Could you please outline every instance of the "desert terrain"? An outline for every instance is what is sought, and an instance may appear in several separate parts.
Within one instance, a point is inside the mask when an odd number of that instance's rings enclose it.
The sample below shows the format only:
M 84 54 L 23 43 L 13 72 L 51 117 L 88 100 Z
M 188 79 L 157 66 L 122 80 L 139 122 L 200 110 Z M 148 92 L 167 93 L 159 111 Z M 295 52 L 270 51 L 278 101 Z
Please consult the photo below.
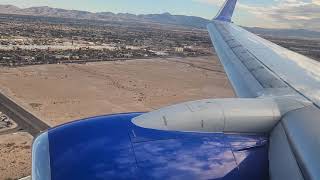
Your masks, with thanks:
M 1 135 L 0 140 L 0 179 L 5 180 L 18 179 L 27 176 L 31 174 L 31 152 L 32 136 L 27 133 L 15 133 L 13 134 Z
M 55 126 L 71 121 L 88 117 L 113 113 L 128 112 L 141 112 L 148 111 L 172 104 L 186 101 L 209 98 L 220 98 L 233 97 L 234 93 L 220 64 L 215 56 L 205 56 L 207 57 L 179 58 L 162 58 L 107 62 L 92 63 L 84 64 L 62 64 L 30 66 L 13 68 L 0 67 L 0 91 L 36 116 L 51 126 Z M 14 179 L 23 177 L 31 174 L 31 149 L 32 137 L 26 133 L 20 132 L 21 133 L 9 134 L 0 136 L 0 155 L 1 159 L 0 168 L 0 179 Z
M 1 91 L 5 94 L 51 126 L 55 126 L 61 124 L 74 120 L 99 115 L 124 112 L 150 111 L 171 104 L 198 99 L 211 98 L 218 98 L 233 97 L 233 92 L 231 89 L 223 69 L 215 56 L 207 56 L 209 57 L 185 58 L 165 58 L 132 60 L 124 61 L 106 62 L 82 64 L 56 65 L 45 65 L 11 68 L 2 68 L 0 72 L 0 77 Z

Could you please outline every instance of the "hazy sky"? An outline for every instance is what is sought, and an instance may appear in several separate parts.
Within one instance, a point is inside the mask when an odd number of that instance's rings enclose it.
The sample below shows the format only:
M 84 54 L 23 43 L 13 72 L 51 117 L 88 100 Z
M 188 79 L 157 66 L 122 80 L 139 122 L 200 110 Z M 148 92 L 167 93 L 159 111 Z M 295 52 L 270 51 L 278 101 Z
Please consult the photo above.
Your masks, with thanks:
M 69 9 L 92 11 L 93 12 L 102 12 L 106 11 L 115 12 L 125 12 L 136 14 L 140 14 L 161 13 L 168 12 L 172 14 L 178 14 L 199 16 L 210 19 L 216 14 L 224 0 L 26 0 L 0 0 L 0 4 L 11 4 L 21 7 L 42 6 L 46 6 Z M 234 21 L 241 25 L 250 26 L 255 26 L 285 28 L 300 28 L 316 30 L 320 31 L 320 0 L 244 0 L 240 0 L 235 15 Z

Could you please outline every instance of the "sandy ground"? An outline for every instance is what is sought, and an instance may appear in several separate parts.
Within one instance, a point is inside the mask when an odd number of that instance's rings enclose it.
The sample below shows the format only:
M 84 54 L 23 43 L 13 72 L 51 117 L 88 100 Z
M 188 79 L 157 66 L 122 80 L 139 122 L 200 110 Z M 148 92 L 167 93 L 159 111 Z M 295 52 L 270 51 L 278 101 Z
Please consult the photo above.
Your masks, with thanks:
M 222 98 L 234 96 L 228 81 L 224 72 L 216 57 L 212 56 L 211 57 L 183 58 L 133 60 L 121 62 L 110 62 L 92 63 L 84 65 L 75 64 L 67 65 L 44 65 L 13 68 L 6 68 L 0 67 L 0 91 L 5 94 L 35 115 L 50 125 L 54 126 L 74 120 L 98 115 L 123 112 L 148 111 L 172 104 L 187 101 L 208 98 Z M 31 174 L 31 146 L 32 137 L 24 133 L 20 134 L 13 134 L 0 136 L 0 180 L 9 178 L 13 179 L 22 177 Z
M 31 150 L 32 136 L 27 133 L 16 133 L 14 134 L 2 135 L 0 138 L 0 180 L 18 179 L 26 176 L 30 175 L 31 171 Z
M 134 60 L 119 62 L 110 62 L 92 63 L 84 65 L 77 64 L 65 65 L 44 65 L 13 68 L 2 68 L 0 72 L 0 77 L 1 91 L 23 106 L 45 122 L 52 126 L 58 125 L 70 121 L 87 117 L 105 114 L 124 112 L 147 111 L 171 104 L 192 100 L 208 98 L 228 97 L 232 97 L 233 93 L 221 66 L 217 61 L 216 57 L 211 56 L 209 57 L 185 58 Z

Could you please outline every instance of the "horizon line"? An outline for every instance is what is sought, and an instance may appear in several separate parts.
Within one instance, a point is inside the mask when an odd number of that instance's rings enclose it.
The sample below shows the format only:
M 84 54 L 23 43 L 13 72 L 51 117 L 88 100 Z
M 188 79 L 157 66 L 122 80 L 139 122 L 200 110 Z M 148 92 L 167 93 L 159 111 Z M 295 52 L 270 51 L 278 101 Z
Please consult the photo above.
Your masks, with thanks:
M 121 12 L 103 11 L 98 11 L 82 10 L 76 9 L 62 8 L 50 6 L 35 6 L 23 7 L 11 4 L 1 4 L 0 2 L 0 6 L 12 6 L 20 9 L 39 8 L 47 7 L 48 8 L 64 10 L 70 11 L 87 12 L 95 14 L 104 13 L 111 13 L 116 15 L 123 14 L 133 15 L 137 16 L 144 15 L 159 15 L 168 14 L 172 16 L 178 16 L 195 17 L 204 19 L 210 21 L 208 18 L 199 16 L 182 14 L 176 14 L 168 12 L 158 13 L 141 13 L 141 14 L 125 12 Z M 306 31 L 320 33 L 320 31 L 306 29 L 300 28 L 272 28 L 256 26 L 248 26 L 238 25 L 245 28 L 259 28 L 269 30 L 304 30 Z M 55 16 L 34 15 L 33 15 L 29 15 L 30 16 L 55 17 Z M 18 15 L 26 15 L 28 14 L 15 14 Z M 78 18 L 70 18 L 73 19 L 80 19 Z M 1 15 L 1 11 L 0 13 Z

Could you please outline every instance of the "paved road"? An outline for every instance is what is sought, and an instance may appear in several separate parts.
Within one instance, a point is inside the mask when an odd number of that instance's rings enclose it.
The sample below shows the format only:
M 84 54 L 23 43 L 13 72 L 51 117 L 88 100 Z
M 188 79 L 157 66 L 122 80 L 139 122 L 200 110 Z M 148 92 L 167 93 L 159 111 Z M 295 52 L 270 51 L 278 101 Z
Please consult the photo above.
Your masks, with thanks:
M 23 130 L 28 132 L 34 137 L 38 135 L 39 133 L 44 131 L 51 127 L 27 111 L 11 100 L 4 95 L 0 93 L 0 110 L 3 112 L 18 124 L 19 130 Z

